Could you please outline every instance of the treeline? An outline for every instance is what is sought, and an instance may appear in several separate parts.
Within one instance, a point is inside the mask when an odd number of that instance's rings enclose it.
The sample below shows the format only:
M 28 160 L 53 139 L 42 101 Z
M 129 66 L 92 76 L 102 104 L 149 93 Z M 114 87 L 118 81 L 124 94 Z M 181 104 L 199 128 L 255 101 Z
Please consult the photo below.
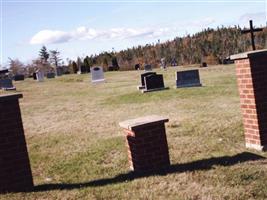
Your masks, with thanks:
M 177 37 L 174 39 L 163 43 L 151 44 L 129 48 L 127 50 L 123 50 L 119 52 L 113 53 L 104 52 L 98 55 L 92 56 L 89 58 L 99 65 L 107 66 L 111 58 L 115 56 L 117 59 L 121 70 L 133 70 L 136 63 L 140 63 L 142 65 L 146 63 L 151 64 L 155 66 L 159 66 L 161 58 L 164 58 L 168 65 L 175 63 L 179 65 L 196 64 L 203 62 L 207 62 L 209 64 L 219 64 L 223 62 L 223 60 L 233 54 L 251 50 L 251 43 L 250 34 L 241 34 L 241 28 L 237 26 L 229 28 L 222 27 L 215 29 L 209 28 L 193 35 L 188 35 L 184 37 Z M 267 28 L 264 28 L 264 31 L 255 33 L 255 41 L 257 49 L 261 49 L 266 48 L 267 38 Z

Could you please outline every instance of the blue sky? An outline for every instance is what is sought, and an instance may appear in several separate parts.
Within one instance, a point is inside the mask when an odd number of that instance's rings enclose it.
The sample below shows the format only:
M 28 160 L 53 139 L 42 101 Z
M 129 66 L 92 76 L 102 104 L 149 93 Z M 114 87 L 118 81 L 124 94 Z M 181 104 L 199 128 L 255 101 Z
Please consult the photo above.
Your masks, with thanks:
M 119 50 L 138 45 L 144 45 L 148 43 L 156 43 L 158 40 L 163 41 L 190 33 L 191 34 L 208 27 L 215 28 L 222 25 L 227 26 L 240 25 L 241 27 L 248 26 L 248 20 L 253 18 L 255 26 L 266 26 L 266 14 L 267 4 L 265 0 L 224 0 L 205 1 L 197 0 L 190 0 L 186 1 L 172 0 L 163 1 L 157 0 L 129 0 L 125 1 L 119 0 L 110 1 L 106 0 L 93 1 L 85 0 L 80 1 L 66 0 L 49 1 L 39 0 L 1 0 L 1 52 L 1 56 L 0 60 L 3 67 L 7 62 L 9 57 L 13 59 L 17 58 L 24 62 L 28 62 L 38 57 L 38 52 L 42 45 L 46 45 L 49 50 L 56 49 L 60 51 L 63 59 L 69 58 L 73 59 L 79 56 L 83 57 L 87 55 L 98 53 L 104 51 Z

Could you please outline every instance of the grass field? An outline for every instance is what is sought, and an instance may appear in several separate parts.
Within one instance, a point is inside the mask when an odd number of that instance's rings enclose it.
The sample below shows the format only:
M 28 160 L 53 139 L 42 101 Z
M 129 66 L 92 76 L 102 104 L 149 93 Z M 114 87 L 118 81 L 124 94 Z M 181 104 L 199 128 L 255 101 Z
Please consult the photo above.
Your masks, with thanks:
M 39 83 L 29 79 L 23 82 L 15 82 L 17 92 L 21 92 L 24 96 L 20 101 L 23 121 L 35 185 L 35 192 L 0 195 L 0 199 L 153 199 L 230 200 L 267 199 L 267 161 L 263 158 L 267 157 L 267 153 L 251 151 L 245 148 L 242 121 L 234 65 L 214 66 L 200 69 L 202 87 L 174 89 L 175 83 L 174 71 L 186 69 L 182 67 L 173 68 L 166 71 L 155 70 L 164 74 L 165 85 L 171 88 L 167 90 L 143 94 L 135 88 L 139 84 L 141 71 L 117 72 L 105 72 L 106 84 L 92 85 L 88 74 L 84 75 L 69 75 Z M 128 164 L 124 133 L 118 125 L 120 121 L 143 116 L 152 114 L 166 116 L 170 120 L 166 125 L 170 157 L 172 166 L 166 173 L 146 175 L 135 177 L 130 173 Z

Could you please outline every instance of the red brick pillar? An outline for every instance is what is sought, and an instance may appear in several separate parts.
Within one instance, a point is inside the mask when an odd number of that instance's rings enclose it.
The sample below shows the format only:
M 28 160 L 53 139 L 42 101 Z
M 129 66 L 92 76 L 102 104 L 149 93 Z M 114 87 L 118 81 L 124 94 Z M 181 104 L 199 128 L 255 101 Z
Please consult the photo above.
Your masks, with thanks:
M 168 148 L 167 139 L 166 140 L 165 122 L 169 122 L 167 118 L 156 116 L 149 116 L 125 121 L 120 123 L 120 125 L 124 130 L 126 134 L 129 161 L 131 169 L 137 172 L 143 172 L 156 170 L 168 167 L 170 164 Z
M 241 108 L 243 117 L 243 121 L 245 134 L 246 147 L 255 149 L 260 150 L 267 150 L 267 50 L 261 50 L 259 51 L 253 51 L 235 55 L 231 55 L 231 59 L 235 60 L 237 78 L 240 96 Z
M 23 127 L 18 99 L 22 98 L 22 94 L 13 94 L 11 95 L 0 95 L 0 193 L 7 192 L 14 192 L 30 190 L 33 188 L 33 182 L 31 170 L 28 155 L 25 139 Z

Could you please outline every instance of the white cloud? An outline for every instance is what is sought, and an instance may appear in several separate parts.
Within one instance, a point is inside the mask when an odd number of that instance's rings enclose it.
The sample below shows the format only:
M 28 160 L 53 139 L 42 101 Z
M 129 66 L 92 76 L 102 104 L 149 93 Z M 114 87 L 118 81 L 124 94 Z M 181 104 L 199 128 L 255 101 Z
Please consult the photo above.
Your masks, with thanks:
M 157 38 L 161 36 L 172 35 L 170 34 L 176 33 L 180 29 L 193 28 L 197 27 L 202 28 L 207 26 L 215 22 L 215 20 L 211 18 L 206 18 L 206 19 L 191 21 L 176 24 L 175 26 L 167 27 L 161 27 L 139 28 L 114 28 L 103 30 L 98 29 L 88 28 L 84 26 L 78 28 L 72 31 L 67 32 L 56 30 L 43 30 L 34 35 L 30 40 L 30 44 L 47 44 L 62 43 L 72 41 L 82 40 L 103 39 L 109 40 L 112 39 L 125 39 L 146 37 L 149 38 Z
M 61 43 L 69 41 L 71 39 L 71 35 L 68 33 L 62 31 L 52 30 L 42 30 L 33 36 L 30 41 L 30 44 L 46 44 L 57 43 Z

